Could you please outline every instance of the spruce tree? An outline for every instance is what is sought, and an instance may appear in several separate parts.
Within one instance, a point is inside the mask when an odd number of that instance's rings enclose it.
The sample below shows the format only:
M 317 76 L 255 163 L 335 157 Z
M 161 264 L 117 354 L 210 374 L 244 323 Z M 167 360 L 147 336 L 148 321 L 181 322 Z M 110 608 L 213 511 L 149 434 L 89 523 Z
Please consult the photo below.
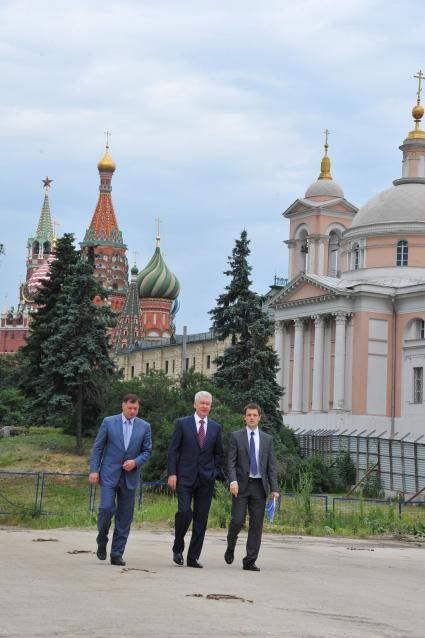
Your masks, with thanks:
M 247 231 L 243 230 L 237 242 L 228 261 L 230 268 L 224 272 L 230 279 L 225 292 L 218 297 L 216 307 L 210 313 L 213 319 L 213 328 L 218 339 L 223 341 L 230 337 L 230 344 L 223 354 L 216 359 L 217 367 L 215 382 L 219 387 L 226 387 L 232 392 L 235 407 L 240 410 L 249 402 L 258 402 L 263 409 L 263 426 L 276 431 L 283 423 L 279 409 L 279 399 L 282 394 L 282 389 L 277 383 L 278 357 L 270 343 L 274 330 L 273 322 L 262 308 L 263 298 L 251 290 L 251 268 L 247 261 L 250 253 Z
M 31 330 L 27 338 L 27 343 L 20 351 L 22 363 L 22 376 L 20 380 L 20 385 L 31 402 L 32 408 L 32 418 L 44 423 L 48 415 L 47 406 L 41 398 L 38 390 L 42 371 L 41 366 L 43 358 L 42 346 L 53 333 L 52 323 L 56 310 L 57 301 L 65 281 L 70 275 L 72 267 L 76 264 L 80 257 L 74 246 L 74 235 L 65 233 L 64 236 L 58 239 L 55 253 L 57 259 L 51 263 L 50 268 L 49 278 L 44 280 L 36 296 L 37 310 L 31 313 Z
M 47 406 L 48 415 L 53 418 L 59 414 L 73 417 L 78 452 L 82 453 L 82 442 L 83 426 L 91 425 L 93 413 L 100 409 L 99 401 L 103 386 L 114 372 L 114 365 L 111 359 L 107 331 L 107 327 L 111 322 L 111 310 L 106 306 L 94 305 L 93 300 L 97 295 L 102 299 L 106 298 L 106 292 L 93 277 L 93 265 L 90 260 L 79 259 L 73 266 L 58 296 L 51 324 L 51 334 L 42 345 L 41 378 L 38 388 L 40 400 Z

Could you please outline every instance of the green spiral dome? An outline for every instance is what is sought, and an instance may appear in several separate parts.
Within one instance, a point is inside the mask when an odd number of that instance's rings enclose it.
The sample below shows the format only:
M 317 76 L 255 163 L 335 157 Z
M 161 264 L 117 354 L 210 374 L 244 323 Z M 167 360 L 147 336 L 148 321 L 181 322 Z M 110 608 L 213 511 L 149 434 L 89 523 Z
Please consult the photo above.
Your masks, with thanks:
M 157 246 L 151 259 L 145 268 L 138 274 L 137 282 L 140 298 L 159 298 L 173 300 L 177 297 L 180 291 L 180 284 L 176 276 L 170 270 L 166 264 L 161 254 L 160 247 Z

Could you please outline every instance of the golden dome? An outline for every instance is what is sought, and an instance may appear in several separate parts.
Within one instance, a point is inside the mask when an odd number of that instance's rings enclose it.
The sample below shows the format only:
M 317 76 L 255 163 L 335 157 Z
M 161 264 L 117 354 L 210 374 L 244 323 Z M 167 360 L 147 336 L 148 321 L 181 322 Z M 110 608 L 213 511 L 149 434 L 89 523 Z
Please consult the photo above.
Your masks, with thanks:
M 109 146 L 107 143 L 104 157 L 99 161 L 98 165 L 98 169 L 99 171 L 103 171 L 114 172 L 116 168 L 116 165 L 111 158 L 109 154 Z

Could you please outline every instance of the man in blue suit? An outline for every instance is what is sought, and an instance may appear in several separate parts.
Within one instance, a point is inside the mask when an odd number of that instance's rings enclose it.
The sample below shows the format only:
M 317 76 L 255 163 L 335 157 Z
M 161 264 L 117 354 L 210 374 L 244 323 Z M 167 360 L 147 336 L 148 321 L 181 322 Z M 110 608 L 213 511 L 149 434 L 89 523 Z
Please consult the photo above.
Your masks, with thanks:
M 98 514 L 97 558 L 105 561 L 107 553 L 108 534 L 112 518 L 115 513 L 115 523 L 110 556 L 111 564 L 125 566 L 123 556 L 133 516 L 136 491 L 139 479 L 141 465 L 147 461 L 152 452 L 151 431 L 149 423 L 137 417 L 140 406 L 140 401 L 136 394 L 127 394 L 123 399 L 121 414 L 106 417 L 102 423 L 92 448 L 89 480 L 91 484 L 101 484 L 101 496 Z
M 176 564 L 183 565 L 184 537 L 193 519 L 192 535 L 187 555 L 187 567 L 201 568 L 204 566 L 198 560 L 202 549 L 214 487 L 215 480 L 221 473 L 223 451 L 221 426 L 208 417 L 212 403 L 212 397 L 209 392 L 201 391 L 195 395 L 194 404 L 195 411 L 194 415 L 178 419 L 175 425 L 169 448 L 168 459 L 168 484 L 171 489 L 177 491 L 178 501 L 178 510 L 175 516 L 175 539 L 173 547 L 173 559 Z M 190 508 L 193 499 L 193 510 Z

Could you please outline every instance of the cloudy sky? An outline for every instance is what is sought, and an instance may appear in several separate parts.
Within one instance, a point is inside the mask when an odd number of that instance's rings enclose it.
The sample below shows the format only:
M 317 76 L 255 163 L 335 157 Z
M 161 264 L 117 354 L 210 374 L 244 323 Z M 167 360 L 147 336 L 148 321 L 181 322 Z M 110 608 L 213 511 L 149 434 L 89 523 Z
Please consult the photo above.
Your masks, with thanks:
M 274 277 L 287 274 L 287 224 L 280 214 L 318 177 L 323 149 L 323 130 L 329 127 L 332 173 L 350 201 L 358 207 L 401 175 L 401 154 L 398 147 L 413 124 L 410 112 L 416 98 L 417 84 L 412 75 L 425 66 L 424 24 L 425 8 L 421 0 L 261 0 L 119 0 L 36 0 L 0 0 L 0 139 L 1 191 L 0 195 L 1 243 L 5 243 L 6 255 L 0 258 L 0 308 L 16 304 L 18 283 L 25 275 L 26 241 L 35 231 L 43 198 L 42 177 L 51 176 L 50 205 L 60 233 L 72 231 L 80 242 L 93 214 L 98 195 L 97 161 L 103 156 L 106 129 L 112 130 L 111 155 L 117 165 L 112 194 L 118 221 L 131 258 L 136 250 L 139 269 L 149 261 L 155 247 L 155 217 L 162 218 L 161 243 L 168 264 L 181 281 L 181 309 L 176 318 L 179 332 L 185 324 L 192 333 L 209 329 L 209 312 L 226 283 L 227 259 L 241 230 L 246 228 L 251 241 L 254 289 L 265 294 Z

